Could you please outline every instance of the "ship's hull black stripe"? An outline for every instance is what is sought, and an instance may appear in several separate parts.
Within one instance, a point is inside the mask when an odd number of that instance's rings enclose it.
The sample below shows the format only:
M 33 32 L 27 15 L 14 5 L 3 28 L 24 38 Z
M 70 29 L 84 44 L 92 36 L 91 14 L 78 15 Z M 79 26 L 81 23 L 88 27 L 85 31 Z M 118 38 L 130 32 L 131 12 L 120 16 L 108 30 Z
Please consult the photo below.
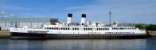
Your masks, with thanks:
M 15 32 L 11 32 L 11 36 L 14 37 L 27 37 L 31 38 L 36 37 L 43 38 L 47 38 L 60 39 L 92 39 L 96 38 L 94 39 L 108 38 L 144 38 L 148 36 L 144 34 L 142 35 L 141 35 L 137 34 L 139 35 L 135 34 L 51 34 L 41 33 L 43 34 L 39 33 L 41 34 L 37 33 L 23 33 Z

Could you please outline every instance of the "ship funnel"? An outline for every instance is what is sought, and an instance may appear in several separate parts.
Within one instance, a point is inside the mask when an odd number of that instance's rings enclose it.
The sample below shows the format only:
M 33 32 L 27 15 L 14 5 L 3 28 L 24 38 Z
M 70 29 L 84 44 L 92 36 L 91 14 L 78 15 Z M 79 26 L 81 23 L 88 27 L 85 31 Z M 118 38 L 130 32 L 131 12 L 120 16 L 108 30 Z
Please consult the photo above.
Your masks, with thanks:
M 69 13 L 67 19 L 67 24 L 73 23 L 72 22 L 72 15 L 73 14 Z
M 86 23 L 86 14 L 82 14 L 81 19 L 80 25 L 81 23 L 81 25 L 85 25 Z
M 51 26 L 52 25 L 56 25 L 56 23 L 59 23 L 59 20 L 56 18 L 51 18 L 50 21 Z

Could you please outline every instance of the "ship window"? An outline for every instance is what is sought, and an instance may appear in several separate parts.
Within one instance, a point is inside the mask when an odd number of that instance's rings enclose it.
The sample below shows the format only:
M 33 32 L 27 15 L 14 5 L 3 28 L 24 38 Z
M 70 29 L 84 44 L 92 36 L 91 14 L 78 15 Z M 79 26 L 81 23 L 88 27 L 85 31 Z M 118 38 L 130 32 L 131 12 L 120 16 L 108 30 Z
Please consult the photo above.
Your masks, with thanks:
M 68 30 L 66 27 L 65 30 Z
M 69 28 L 59 28 L 62 30 L 69 30 Z
M 52 29 L 48 27 L 47 27 L 46 29 Z
M 92 28 L 84 28 L 84 30 L 92 30 Z
M 47 27 L 46 29 L 51 29 Z
M 118 28 L 111 28 L 115 30 L 120 29 Z
M 129 29 L 136 29 L 134 28 L 126 28 Z
M 60 28 L 60 30 L 66 30 L 66 28 Z
M 69 28 L 63 28 L 51 27 L 53 28 L 48 27 L 44 29 L 48 29 L 57 30 L 61 29 L 59 30 L 69 30 Z
M 125 29 L 127 28 L 113 28 L 111 29 L 120 30 Z
M 66 29 L 69 30 L 69 28 Z
M 126 29 L 124 28 L 119 28 L 122 29 Z
M 74 30 L 79 30 L 79 28 L 71 28 Z
M 58 30 L 60 28 L 54 27 L 56 28 L 51 27 L 53 28 L 50 27 L 45 28 L 47 29 Z
M 59 28 L 62 30 L 64 30 L 64 28 Z
M 97 30 L 109 30 L 109 28 L 97 28 Z
M 52 28 L 50 29 L 56 30 L 60 29 L 58 28 Z

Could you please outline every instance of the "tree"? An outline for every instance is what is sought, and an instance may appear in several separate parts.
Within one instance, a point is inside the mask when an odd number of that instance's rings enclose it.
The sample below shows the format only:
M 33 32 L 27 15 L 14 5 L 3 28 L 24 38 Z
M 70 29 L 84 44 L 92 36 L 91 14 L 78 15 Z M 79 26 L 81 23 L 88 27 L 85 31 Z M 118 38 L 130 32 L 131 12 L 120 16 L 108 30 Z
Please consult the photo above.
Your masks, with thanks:
M 146 30 L 156 31 L 156 25 L 151 24 L 147 26 L 146 25 Z
M 146 25 L 144 24 L 137 24 L 134 26 L 140 29 L 145 29 L 146 27 Z

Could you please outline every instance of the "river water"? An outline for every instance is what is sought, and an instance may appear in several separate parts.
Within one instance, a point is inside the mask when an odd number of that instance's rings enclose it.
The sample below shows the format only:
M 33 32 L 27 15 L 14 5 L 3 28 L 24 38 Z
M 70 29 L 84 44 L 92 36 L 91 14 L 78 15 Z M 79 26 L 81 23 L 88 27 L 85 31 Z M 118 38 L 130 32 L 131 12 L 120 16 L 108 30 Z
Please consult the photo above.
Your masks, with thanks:
M 0 39 L 0 50 L 156 50 L 156 38 L 148 38 L 144 39 L 74 39 L 76 40 L 72 39 L 59 39 L 51 40 L 53 39 L 49 40 L 26 40 L 26 39 L 21 40 L 15 39 L 17 40 L 7 39 Z

